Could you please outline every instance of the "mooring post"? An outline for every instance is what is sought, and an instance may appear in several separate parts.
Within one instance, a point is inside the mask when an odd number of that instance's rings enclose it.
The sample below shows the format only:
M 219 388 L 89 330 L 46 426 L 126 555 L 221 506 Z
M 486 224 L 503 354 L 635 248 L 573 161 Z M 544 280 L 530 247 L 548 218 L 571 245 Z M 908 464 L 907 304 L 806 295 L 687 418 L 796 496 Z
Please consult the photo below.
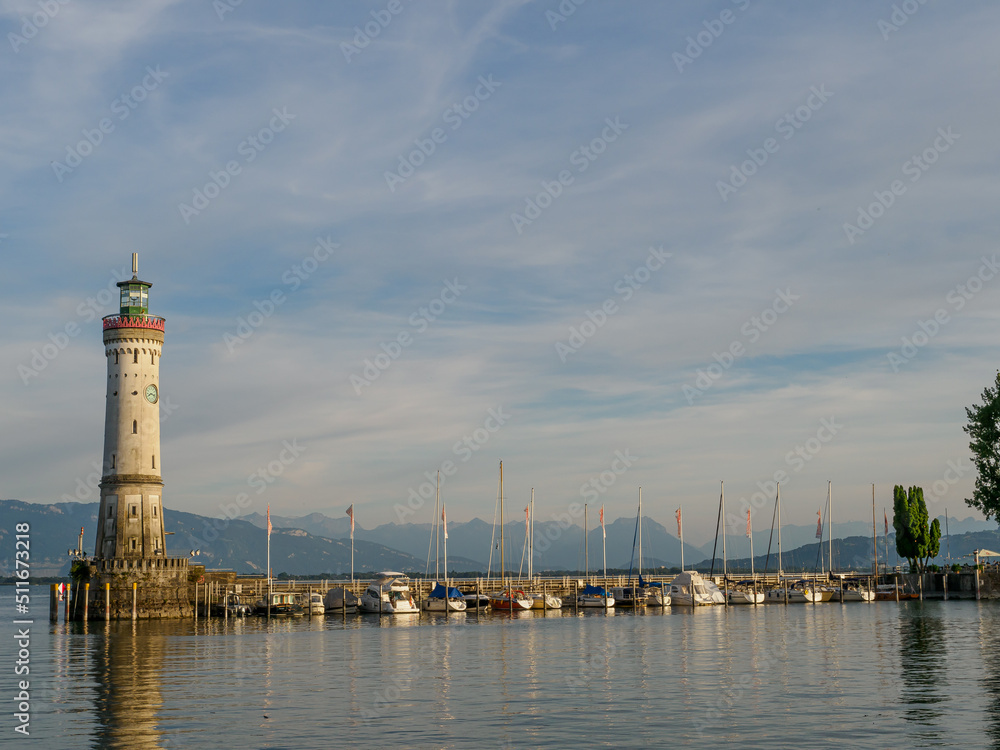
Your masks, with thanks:
M 199 603 L 198 599 L 199 593 L 199 585 L 196 579 L 195 583 L 194 596 L 194 608 L 193 606 L 194 614 L 194 620 L 197 621 L 198 617 L 198 609 Z
M 86 582 L 84 585 L 83 614 L 83 621 L 86 622 L 88 621 L 89 613 L 89 591 L 90 583 Z
M 58 599 L 57 584 L 50 584 L 49 618 L 51 622 L 58 622 Z
M 72 584 L 68 582 L 65 586 L 64 620 L 66 622 L 70 622 L 70 605 Z
M 111 610 L 110 601 L 110 583 L 105 583 L 105 621 L 108 622 L 110 621 Z
M 924 575 L 921 571 L 918 575 L 919 601 L 923 601 L 924 597 L 923 592 L 923 579 Z
M 943 575 L 943 595 L 944 601 L 948 601 L 949 597 L 948 592 L 948 574 L 946 569 Z
M 132 582 L 132 620 L 137 620 L 137 582 Z

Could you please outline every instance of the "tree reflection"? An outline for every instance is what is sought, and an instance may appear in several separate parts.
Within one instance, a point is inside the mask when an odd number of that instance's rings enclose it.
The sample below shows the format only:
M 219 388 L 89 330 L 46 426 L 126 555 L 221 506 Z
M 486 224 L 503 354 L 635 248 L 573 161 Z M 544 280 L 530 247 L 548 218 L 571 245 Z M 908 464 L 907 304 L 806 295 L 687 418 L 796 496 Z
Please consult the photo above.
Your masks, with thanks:
M 901 702 L 906 708 L 903 718 L 920 725 L 937 728 L 944 714 L 944 707 L 938 705 L 948 700 L 947 691 L 946 664 L 947 658 L 945 628 L 941 615 L 941 604 L 937 602 L 914 602 L 899 607 L 900 617 L 901 675 L 903 683 Z M 940 737 L 938 731 L 921 733 L 926 739 Z

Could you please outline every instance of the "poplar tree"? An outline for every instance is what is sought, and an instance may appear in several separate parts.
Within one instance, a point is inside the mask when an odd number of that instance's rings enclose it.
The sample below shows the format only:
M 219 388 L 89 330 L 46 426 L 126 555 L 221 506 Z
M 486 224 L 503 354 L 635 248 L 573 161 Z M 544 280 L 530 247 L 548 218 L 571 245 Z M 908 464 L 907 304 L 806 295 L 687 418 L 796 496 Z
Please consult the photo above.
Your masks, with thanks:
M 982 396 L 982 405 L 976 404 L 966 409 L 968 424 L 962 428 L 972 438 L 969 446 L 973 455 L 973 463 L 977 472 L 973 496 L 964 500 L 968 505 L 981 511 L 988 518 L 1000 519 L 1000 371 L 998 371 L 993 387 L 985 387 Z
M 893 525 L 896 532 L 896 546 L 899 556 L 906 558 L 910 563 L 911 571 L 923 573 L 929 560 L 937 556 L 940 548 L 941 527 L 938 518 L 928 525 L 929 516 L 921 487 L 911 486 L 908 491 L 898 484 L 894 489 L 894 512 Z

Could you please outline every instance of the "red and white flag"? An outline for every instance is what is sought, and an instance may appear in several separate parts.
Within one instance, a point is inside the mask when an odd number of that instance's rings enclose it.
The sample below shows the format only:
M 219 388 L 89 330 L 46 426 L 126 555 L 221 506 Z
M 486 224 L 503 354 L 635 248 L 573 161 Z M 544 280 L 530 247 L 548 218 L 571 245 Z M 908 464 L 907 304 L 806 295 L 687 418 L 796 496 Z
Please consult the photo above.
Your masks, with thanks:
M 816 534 L 816 538 L 822 539 L 822 523 L 821 512 L 819 509 L 817 512 L 818 517 Z
M 680 537 L 682 533 L 682 516 L 680 507 L 676 512 L 676 516 L 678 531 L 678 537 Z
M 448 539 L 448 535 L 446 513 L 446 507 L 442 504 L 442 521 L 443 525 L 444 539 Z
M 267 508 L 267 530 L 268 538 L 271 534 L 272 530 L 272 526 L 270 518 L 270 509 L 268 503 Z
M 353 541 L 354 535 L 354 523 L 353 504 L 346 510 L 346 515 L 348 515 L 350 519 L 350 536 Z
M 529 506 L 526 506 L 525 511 L 524 509 L 525 515 L 525 520 L 526 536 L 529 532 Z
M 751 511 L 748 507 L 747 513 L 746 534 L 747 539 L 751 537 Z
M 602 505 L 600 512 L 600 522 L 602 529 L 603 538 L 607 539 L 606 538 L 606 531 L 604 519 L 604 506 Z
M 884 509 L 884 518 L 885 536 L 889 535 L 888 534 L 889 526 L 886 512 Z

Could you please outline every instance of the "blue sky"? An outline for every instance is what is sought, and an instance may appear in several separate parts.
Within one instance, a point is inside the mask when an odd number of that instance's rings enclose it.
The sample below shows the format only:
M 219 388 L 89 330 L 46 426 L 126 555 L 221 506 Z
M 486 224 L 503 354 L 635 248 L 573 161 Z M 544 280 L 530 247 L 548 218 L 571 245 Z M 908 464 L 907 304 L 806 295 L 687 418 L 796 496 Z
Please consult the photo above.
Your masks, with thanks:
M 521 506 L 534 486 L 539 518 L 563 513 L 595 477 L 610 518 L 632 514 L 640 484 L 647 513 L 666 523 L 683 504 L 688 539 L 710 535 L 722 479 L 730 507 L 760 508 L 755 527 L 769 526 L 770 513 L 752 493 L 783 471 L 783 519 L 809 524 L 833 481 L 838 518 L 860 519 L 891 500 L 892 484 L 923 485 L 936 512 L 964 517 L 972 483 L 963 415 L 996 373 L 997 142 L 1000 10 L 987 3 L 607 3 L 533 2 L 464 3 L 56 2 L 3 2 L 1 230 L 3 262 L 2 494 L 40 502 L 98 498 L 86 479 L 102 447 L 104 366 L 98 299 L 138 251 L 141 277 L 152 282 L 151 311 L 168 319 L 161 378 L 166 506 L 216 516 L 246 491 L 245 511 L 340 514 L 353 502 L 364 527 L 397 520 L 394 508 L 447 460 L 455 467 L 442 488 L 453 521 L 492 516 L 499 459 L 511 507 Z M 297 441 L 299 456 L 280 465 L 283 441 Z M 636 458 L 615 474 L 616 450 Z M 428 507 L 406 520 L 431 520 Z

